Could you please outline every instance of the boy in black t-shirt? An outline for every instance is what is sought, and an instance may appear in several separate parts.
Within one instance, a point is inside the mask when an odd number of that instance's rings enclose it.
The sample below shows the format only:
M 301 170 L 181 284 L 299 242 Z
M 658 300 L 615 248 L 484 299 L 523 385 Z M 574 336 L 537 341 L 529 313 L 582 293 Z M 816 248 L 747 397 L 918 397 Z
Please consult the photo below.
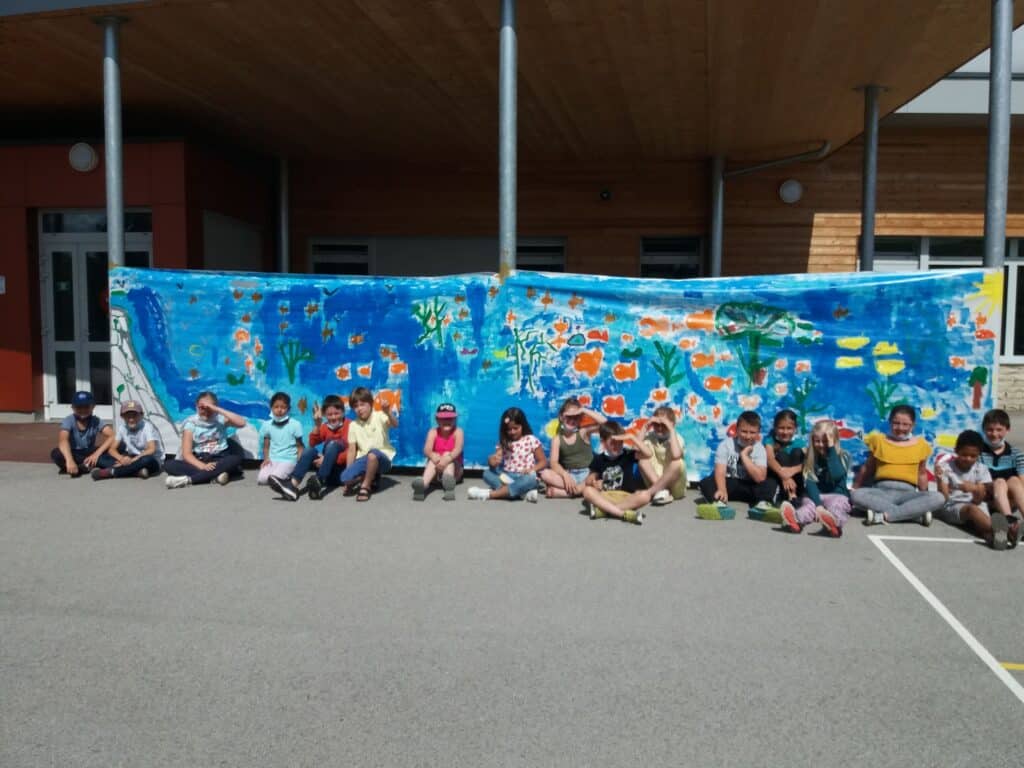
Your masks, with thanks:
M 589 508 L 591 519 L 609 516 L 639 525 L 643 523 L 644 515 L 640 509 L 651 501 L 651 491 L 643 488 L 643 483 L 637 472 L 638 458 L 651 458 L 651 452 L 642 441 L 624 431 L 620 424 L 610 420 L 600 426 L 599 431 L 602 451 L 594 456 L 589 468 L 590 472 L 585 481 L 583 496 Z

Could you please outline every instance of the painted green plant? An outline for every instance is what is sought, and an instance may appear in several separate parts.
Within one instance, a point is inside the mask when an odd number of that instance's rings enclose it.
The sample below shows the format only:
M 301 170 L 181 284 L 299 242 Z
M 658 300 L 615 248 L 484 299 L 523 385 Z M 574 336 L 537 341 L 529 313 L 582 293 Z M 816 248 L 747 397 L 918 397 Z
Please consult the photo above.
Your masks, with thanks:
M 800 384 L 792 383 L 788 397 L 790 406 L 798 415 L 798 426 L 801 433 L 806 433 L 806 421 L 808 413 L 819 412 L 827 406 L 821 403 L 811 401 L 811 394 L 817 386 L 817 381 L 806 377 Z
M 548 358 L 552 351 L 556 351 L 556 347 L 545 339 L 542 331 L 536 330 L 522 331 L 514 326 L 511 330 L 513 338 L 512 342 L 506 350 L 507 356 L 512 358 L 515 368 L 516 380 L 524 383 L 528 391 L 535 393 L 540 393 L 539 376 L 541 366 Z
M 886 421 L 892 408 L 905 402 L 904 398 L 898 395 L 899 385 L 888 378 L 884 377 L 869 384 L 866 390 L 878 417 L 882 422 Z
M 412 309 L 413 314 L 421 325 L 422 331 L 414 344 L 420 344 L 432 338 L 439 348 L 444 348 L 444 315 L 448 304 L 436 297 L 428 302 L 415 302 Z
M 661 378 L 663 388 L 669 388 L 676 383 L 682 380 L 685 376 L 682 357 L 676 346 L 656 340 L 653 342 L 658 359 L 652 362 L 652 366 Z
M 814 330 L 813 325 L 785 310 L 756 302 L 730 302 L 721 305 L 716 311 L 715 322 L 716 331 L 727 340 L 739 342 L 745 345 L 738 350 L 738 357 L 751 385 L 762 385 L 766 382 L 767 372 L 778 356 L 764 352 L 765 348 L 781 348 L 786 339 L 805 345 L 820 342 L 821 333 Z
M 297 370 L 299 364 L 313 359 L 313 354 L 298 341 L 299 340 L 291 340 L 283 341 L 277 346 L 287 371 L 290 385 L 295 383 Z

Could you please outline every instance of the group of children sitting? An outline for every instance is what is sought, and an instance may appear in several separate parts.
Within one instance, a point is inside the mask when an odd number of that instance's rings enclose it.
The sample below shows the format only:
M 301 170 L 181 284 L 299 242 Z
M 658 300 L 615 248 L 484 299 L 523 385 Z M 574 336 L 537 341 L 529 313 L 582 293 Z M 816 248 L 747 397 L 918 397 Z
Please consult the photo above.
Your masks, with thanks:
M 765 441 L 759 414 L 745 410 L 716 450 L 713 473 L 699 481 L 698 515 L 721 520 L 736 516 L 731 501 L 748 503 L 752 515 L 776 520 L 794 534 L 816 522 L 827 535 L 839 538 L 854 509 L 863 510 L 867 525 L 913 520 L 930 525 L 934 515 L 952 524 L 969 525 L 995 549 L 1015 548 L 1021 531 L 1012 510 L 1024 510 L 1024 455 L 1005 442 L 1011 424 L 1005 411 L 994 409 L 984 415 L 981 434 L 970 429 L 959 434 L 953 454 L 940 456 L 935 463 L 936 492 L 931 490 L 927 463 L 933 448 L 923 437 L 913 435 L 917 412 L 909 405 L 897 405 L 890 413 L 887 433 L 874 432 L 864 437 L 869 456 L 848 486 L 852 459 L 842 448 L 837 423 L 826 418 L 813 424 L 806 449 L 797 436 L 797 415 L 789 409 L 779 412 Z M 686 480 L 683 442 L 676 429 L 676 412 L 669 406 L 658 407 L 637 435 L 569 397 L 559 408 L 556 431 L 547 454 L 521 409 L 510 407 L 500 416 L 498 440 L 481 477 L 487 487 L 473 486 L 466 493 L 471 500 L 581 497 L 591 518 L 611 517 L 642 525 L 644 506 L 670 503 L 685 496 Z M 95 402 L 90 392 L 77 392 L 72 401 L 73 415 L 64 418 L 52 457 L 60 470 L 73 477 L 89 472 L 93 479 L 151 476 L 165 470 L 167 489 L 214 482 L 224 485 L 241 474 L 243 454 L 228 438 L 227 427 L 245 427 L 245 418 L 219 406 L 215 393 L 204 391 L 196 399 L 196 413 L 184 420 L 178 457 L 165 461 L 161 437 L 134 400 L 123 403 L 116 433 L 93 414 Z M 396 410 L 375 410 L 373 392 L 358 386 L 347 399 L 356 419 L 346 419 L 344 400 L 334 394 L 313 405 L 314 426 L 305 445 L 302 425 L 290 415 L 291 398 L 281 391 L 271 396 L 270 418 L 261 425 L 262 460 L 257 481 L 291 502 L 304 494 L 316 501 L 335 486 L 362 502 L 368 501 L 396 454 L 388 432 L 398 424 Z M 464 436 L 454 404 L 441 403 L 424 441 L 425 468 L 412 483 L 414 501 L 423 501 L 434 485 L 440 485 L 445 500 L 455 500 L 455 486 L 462 481 Z M 601 449 L 595 453 L 591 437 L 598 435 Z

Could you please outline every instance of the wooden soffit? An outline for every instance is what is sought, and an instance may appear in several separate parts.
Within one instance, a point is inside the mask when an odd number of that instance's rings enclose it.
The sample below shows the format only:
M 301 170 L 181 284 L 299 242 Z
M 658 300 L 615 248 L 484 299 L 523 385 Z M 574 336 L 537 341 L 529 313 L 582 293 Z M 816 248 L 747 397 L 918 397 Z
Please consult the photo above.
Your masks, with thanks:
M 128 18 L 121 33 L 123 95 L 126 126 L 141 117 L 171 133 L 194 129 L 271 154 L 402 163 L 494 164 L 497 150 L 499 0 L 166 0 L 0 17 L 0 109 L 9 134 L 34 115 L 57 121 L 64 115 L 100 117 L 102 101 L 102 31 L 93 20 L 107 11 Z M 862 132 L 863 101 L 857 86 L 880 83 L 882 115 L 897 108 L 989 45 L 989 4 L 973 0 L 571 0 L 523 0 L 518 3 L 518 102 L 520 159 L 526 163 L 652 163 L 690 160 L 718 153 L 751 160 L 806 149 L 828 139 L 837 148 Z M 1024 3 L 1017 3 L 1017 24 L 1024 20 Z

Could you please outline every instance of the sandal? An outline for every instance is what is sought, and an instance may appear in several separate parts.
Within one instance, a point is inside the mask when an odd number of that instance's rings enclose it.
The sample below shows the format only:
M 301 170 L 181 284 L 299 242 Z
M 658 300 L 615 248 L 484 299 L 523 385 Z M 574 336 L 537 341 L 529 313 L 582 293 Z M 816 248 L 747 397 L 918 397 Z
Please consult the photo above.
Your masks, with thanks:
M 361 485 L 355 498 L 357 502 L 365 502 L 369 500 L 371 496 L 371 489 Z

